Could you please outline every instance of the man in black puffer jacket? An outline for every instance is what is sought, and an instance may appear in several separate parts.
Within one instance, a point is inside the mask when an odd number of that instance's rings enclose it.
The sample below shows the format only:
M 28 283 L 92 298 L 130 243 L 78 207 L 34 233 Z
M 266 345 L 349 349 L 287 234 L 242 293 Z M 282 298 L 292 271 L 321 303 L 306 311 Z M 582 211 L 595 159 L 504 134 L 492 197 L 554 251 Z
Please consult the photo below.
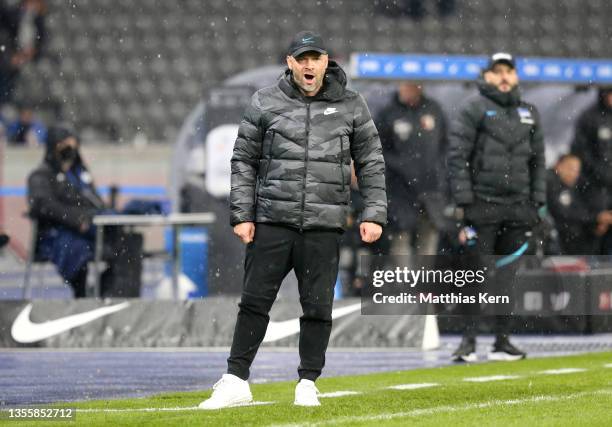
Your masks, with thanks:
M 475 246 L 481 255 L 505 255 L 522 253 L 529 249 L 529 237 L 538 220 L 538 209 L 546 203 L 546 176 L 543 135 L 541 130 L 539 114 L 533 105 L 521 101 L 518 86 L 518 78 L 512 56 L 503 52 L 492 55 L 479 83 L 480 95 L 469 100 L 451 126 L 450 143 L 448 162 L 452 195 L 463 214 L 466 224 L 472 227 L 477 236 Z M 497 338 L 489 358 L 497 360 L 515 360 L 526 357 L 524 353 L 509 343 L 507 333 L 508 319 L 503 316 L 497 316 Z M 476 319 L 467 317 L 464 333 L 464 339 L 454 355 L 456 361 L 472 361 L 476 359 L 475 349 Z M 465 240 L 466 235 L 462 233 L 459 238 Z M 506 267 L 506 272 L 511 271 L 512 267 Z
M 377 116 L 376 125 L 379 132 L 385 158 L 388 202 L 388 225 L 378 244 L 384 252 L 388 253 L 392 250 L 401 253 L 412 253 L 430 255 L 436 254 L 438 242 L 438 232 L 432 220 L 443 207 L 442 191 L 446 173 L 445 162 L 447 147 L 447 121 L 442 109 L 438 102 L 424 94 L 422 84 L 415 82 L 401 82 L 393 98 Z
M 600 88 L 597 101 L 580 115 L 576 125 L 575 139 L 570 150 L 582 161 L 583 168 L 581 189 L 588 204 L 592 215 L 598 215 L 601 211 L 612 210 L 612 87 L 606 86 Z M 597 253 L 608 254 L 612 253 L 612 231 L 608 231 L 604 236 L 596 239 Z
M 295 405 L 319 406 L 314 383 L 324 366 L 325 354 L 331 330 L 333 293 L 338 271 L 339 240 L 349 214 L 351 166 L 353 160 L 365 206 L 361 216 L 360 234 L 364 241 L 370 243 L 378 239 L 386 222 L 386 200 L 383 156 L 378 134 L 364 99 L 359 94 L 346 89 L 346 73 L 334 62 L 329 60 L 321 36 L 307 30 L 297 34 L 291 44 L 287 58 L 288 69 L 277 84 L 255 93 L 241 123 L 233 152 L 230 202 L 231 222 L 235 232 L 247 246 L 243 290 L 228 366 L 228 371 L 216 385 L 212 396 L 199 406 L 204 409 L 214 409 L 249 402 L 252 398 L 247 381 L 250 366 L 265 335 L 269 320 L 268 314 L 284 277 L 294 268 L 298 281 L 303 314 L 300 320 L 299 352 L 300 356 L 299 381 L 295 394 Z

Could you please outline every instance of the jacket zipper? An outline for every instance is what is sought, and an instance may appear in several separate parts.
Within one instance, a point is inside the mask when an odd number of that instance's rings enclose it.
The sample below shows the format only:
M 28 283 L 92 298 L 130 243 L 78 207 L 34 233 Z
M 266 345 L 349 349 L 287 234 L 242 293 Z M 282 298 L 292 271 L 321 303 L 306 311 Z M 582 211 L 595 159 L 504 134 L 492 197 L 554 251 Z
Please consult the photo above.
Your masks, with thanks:
M 343 165 L 344 167 L 344 160 L 343 151 L 344 139 L 341 135 L 340 140 L 340 147 L 341 149 L 340 158 L 341 178 L 342 182 L 341 186 L 343 194 L 344 193 L 345 189 L 345 183 Z
M 304 216 L 305 203 L 306 191 L 306 183 L 308 164 L 308 155 L 309 143 L 310 121 L 310 103 L 307 103 L 306 132 L 306 143 L 304 157 L 303 187 L 302 196 L 301 213 L 300 232 L 303 232 Z
M 263 184 L 267 183 L 267 177 L 272 157 L 272 152 L 273 144 L 275 136 L 275 132 L 274 129 L 271 133 L 271 139 L 268 151 L 268 156 L 267 163 L 265 171 L 263 178 Z

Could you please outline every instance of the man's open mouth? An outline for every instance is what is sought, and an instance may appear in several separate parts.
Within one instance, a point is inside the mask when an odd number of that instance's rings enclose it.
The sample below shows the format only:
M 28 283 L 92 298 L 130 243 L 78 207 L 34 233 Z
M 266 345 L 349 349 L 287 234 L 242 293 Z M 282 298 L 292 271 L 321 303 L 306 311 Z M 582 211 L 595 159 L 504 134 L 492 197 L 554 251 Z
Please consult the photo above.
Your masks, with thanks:
M 305 72 L 304 77 L 305 83 L 310 84 L 314 84 L 315 78 L 314 74 L 306 73 Z

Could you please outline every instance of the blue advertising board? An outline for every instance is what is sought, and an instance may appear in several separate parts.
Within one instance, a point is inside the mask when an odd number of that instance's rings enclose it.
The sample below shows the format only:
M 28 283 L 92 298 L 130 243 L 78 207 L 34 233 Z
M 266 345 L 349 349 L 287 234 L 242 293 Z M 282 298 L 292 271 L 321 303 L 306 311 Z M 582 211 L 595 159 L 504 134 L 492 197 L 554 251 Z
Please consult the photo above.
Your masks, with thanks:
M 351 58 L 351 77 L 359 79 L 418 80 L 442 80 L 446 81 L 467 80 L 473 80 L 477 78 L 480 71 L 487 63 L 487 56 L 435 55 L 409 54 L 368 53 L 352 53 Z M 522 81 L 579 84 L 612 84 L 612 59 L 541 58 L 531 57 L 516 57 L 516 63 L 519 77 Z

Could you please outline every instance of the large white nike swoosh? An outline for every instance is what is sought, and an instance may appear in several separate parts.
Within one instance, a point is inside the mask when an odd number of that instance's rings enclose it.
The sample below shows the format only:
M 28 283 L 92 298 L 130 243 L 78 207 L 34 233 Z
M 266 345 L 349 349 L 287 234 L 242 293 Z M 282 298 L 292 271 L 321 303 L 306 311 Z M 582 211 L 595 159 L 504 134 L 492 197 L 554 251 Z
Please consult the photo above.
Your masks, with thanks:
M 79 326 L 80 326 L 107 315 L 117 312 L 126 308 L 130 305 L 128 301 L 111 306 L 104 307 L 81 313 L 41 323 L 33 323 L 30 319 L 30 315 L 32 308 L 32 304 L 28 304 L 19 314 L 13 323 L 11 330 L 11 334 L 14 340 L 19 343 L 32 343 L 46 339 Z
M 277 322 L 271 321 L 269 322 L 263 342 L 273 342 L 290 336 L 299 333 L 300 329 L 299 318 L 295 318 L 289 320 Z M 354 304 L 332 310 L 332 319 L 336 319 L 347 315 L 361 309 L 361 303 Z

